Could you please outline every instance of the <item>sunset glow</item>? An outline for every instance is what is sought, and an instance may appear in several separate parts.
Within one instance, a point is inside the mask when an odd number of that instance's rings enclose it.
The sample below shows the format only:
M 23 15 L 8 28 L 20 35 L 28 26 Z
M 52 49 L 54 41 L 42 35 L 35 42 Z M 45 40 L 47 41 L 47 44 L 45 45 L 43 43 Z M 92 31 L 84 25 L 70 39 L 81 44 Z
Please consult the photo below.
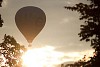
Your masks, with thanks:
M 56 51 L 54 47 L 50 46 L 46 46 L 44 47 L 31 49 L 26 52 L 22 57 L 23 61 L 23 65 L 26 67 L 34 67 L 32 66 L 37 67 L 55 67 L 55 65 L 61 64 L 65 62 L 74 61 L 80 60 L 78 59 L 81 58 L 84 56 L 82 53 L 77 52 L 67 53 Z
M 24 57 L 22 57 L 24 62 L 23 63 L 25 66 L 30 67 L 34 67 L 32 66 L 37 67 L 53 67 L 54 65 L 62 63 L 62 60 L 64 59 L 61 59 L 64 55 L 65 54 L 60 52 L 54 51 L 54 47 L 48 46 L 45 47 L 41 48 L 37 48 L 29 50 L 22 56 Z

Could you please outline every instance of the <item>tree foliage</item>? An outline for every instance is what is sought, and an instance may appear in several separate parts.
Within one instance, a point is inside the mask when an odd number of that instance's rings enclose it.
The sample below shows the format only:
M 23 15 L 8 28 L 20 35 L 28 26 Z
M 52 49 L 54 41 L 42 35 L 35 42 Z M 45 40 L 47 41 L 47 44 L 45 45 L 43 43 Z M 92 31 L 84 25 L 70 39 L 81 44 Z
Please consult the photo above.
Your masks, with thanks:
M 4 26 L 3 25 L 3 19 L 1 18 L 1 14 L 0 17 L 0 27 Z
M 4 57 L 3 62 L 1 59 L 0 61 L 4 63 L 5 63 L 4 66 L 5 67 L 22 67 L 22 61 L 21 57 L 22 55 L 26 50 L 27 49 L 23 46 L 22 46 L 18 43 L 16 41 L 13 36 L 12 38 L 10 35 L 5 35 L 2 43 L 0 43 L 0 54 Z M 3 66 L 2 65 L 2 67 L 3 67 Z
M 3 19 L 1 17 L 1 13 L 0 16 L 0 27 L 4 26 L 3 25 Z M 3 0 L 0 0 L 0 7 L 2 7 L 2 4 Z
M 3 0 L 0 0 L 0 7 L 2 7 L 2 4 Z
M 79 34 L 80 38 L 81 36 L 81 41 L 84 40 L 88 41 L 86 42 L 91 41 L 91 46 L 94 46 L 92 47 L 96 49 L 99 43 L 100 35 L 100 5 L 99 7 L 100 3 L 99 0 L 91 0 L 91 1 L 90 5 L 81 3 L 77 4 L 73 7 L 65 6 L 65 8 L 66 8 L 73 11 L 73 10 L 79 12 L 81 15 L 79 19 L 81 20 L 85 20 L 84 24 L 85 23 L 84 25 L 81 25 L 81 32 Z
M 92 59 L 88 62 L 90 63 L 91 61 L 91 66 L 89 67 L 100 67 L 100 63 L 99 65 L 100 61 L 100 0 L 86 0 L 91 2 L 90 3 L 90 4 L 81 3 L 77 4 L 75 4 L 75 6 L 70 7 L 72 6 L 65 6 L 65 8 L 69 10 L 76 11 L 79 13 L 80 13 L 80 17 L 79 18 L 80 20 L 84 20 L 84 24 L 80 26 L 82 27 L 80 29 L 81 31 L 78 35 L 82 38 L 80 39 L 81 41 L 85 40 L 86 42 L 90 41 L 91 43 L 92 48 L 96 49 L 95 50 L 96 56 L 90 58 Z

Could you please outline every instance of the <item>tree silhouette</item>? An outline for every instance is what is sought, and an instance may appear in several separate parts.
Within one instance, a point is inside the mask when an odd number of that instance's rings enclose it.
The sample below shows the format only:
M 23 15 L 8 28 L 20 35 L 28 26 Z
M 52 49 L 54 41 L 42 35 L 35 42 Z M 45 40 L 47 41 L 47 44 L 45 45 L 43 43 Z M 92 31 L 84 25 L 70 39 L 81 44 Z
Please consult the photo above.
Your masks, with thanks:
M 0 27 L 4 26 L 3 25 L 3 19 L 1 17 L 1 13 L 0 16 Z M 0 0 L 0 7 L 2 7 L 2 4 L 3 0 Z
M 0 55 L 4 57 L 1 58 L 0 62 L 4 63 L 4 65 L 2 67 L 22 67 L 22 60 L 21 57 L 23 53 L 26 51 L 26 48 L 24 46 L 22 46 L 16 42 L 16 40 L 14 39 L 14 37 L 11 37 L 10 35 L 7 35 L 5 34 L 4 38 L 2 43 L 0 43 Z M 4 58 L 4 59 L 3 58 Z M 3 60 L 3 61 L 2 61 Z
M 2 7 L 2 4 L 3 0 L 0 0 L 0 7 Z
M 95 50 L 96 56 L 92 57 L 90 61 L 89 60 L 89 64 L 91 61 L 91 67 L 100 67 L 100 63 L 99 65 L 100 61 L 100 0 L 86 0 L 91 2 L 89 3 L 91 4 L 78 3 L 80 4 L 75 4 L 75 6 L 70 7 L 72 6 L 65 6 L 65 8 L 69 10 L 76 11 L 79 13 L 80 13 L 80 17 L 79 18 L 80 20 L 84 20 L 84 25 L 81 25 L 81 29 L 80 27 L 81 31 L 78 35 L 82 38 L 80 39 L 81 41 L 85 40 L 86 42 L 90 41 L 91 43 L 92 48 L 96 49 Z
M 3 25 L 3 19 L 1 18 L 1 14 L 0 17 L 0 27 L 4 26 Z

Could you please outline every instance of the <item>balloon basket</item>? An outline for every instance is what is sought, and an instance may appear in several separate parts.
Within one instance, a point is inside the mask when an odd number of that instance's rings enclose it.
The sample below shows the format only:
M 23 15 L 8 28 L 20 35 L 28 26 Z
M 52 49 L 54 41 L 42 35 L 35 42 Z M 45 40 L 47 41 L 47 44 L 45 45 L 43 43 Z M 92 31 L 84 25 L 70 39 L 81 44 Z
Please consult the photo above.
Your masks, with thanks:
M 28 47 L 32 47 L 32 44 L 29 44 Z

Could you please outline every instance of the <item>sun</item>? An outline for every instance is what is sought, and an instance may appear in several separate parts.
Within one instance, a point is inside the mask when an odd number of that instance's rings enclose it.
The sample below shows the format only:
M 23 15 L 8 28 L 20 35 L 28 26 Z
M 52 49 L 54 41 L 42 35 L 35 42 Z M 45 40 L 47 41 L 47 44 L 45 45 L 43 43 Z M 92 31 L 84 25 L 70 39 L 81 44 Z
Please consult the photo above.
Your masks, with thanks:
M 47 46 L 45 47 L 39 48 L 35 48 L 27 51 L 22 57 L 23 61 L 23 65 L 26 67 L 56 67 L 54 66 L 61 63 L 61 58 L 65 55 L 63 53 L 55 51 L 54 48 L 55 47 Z

